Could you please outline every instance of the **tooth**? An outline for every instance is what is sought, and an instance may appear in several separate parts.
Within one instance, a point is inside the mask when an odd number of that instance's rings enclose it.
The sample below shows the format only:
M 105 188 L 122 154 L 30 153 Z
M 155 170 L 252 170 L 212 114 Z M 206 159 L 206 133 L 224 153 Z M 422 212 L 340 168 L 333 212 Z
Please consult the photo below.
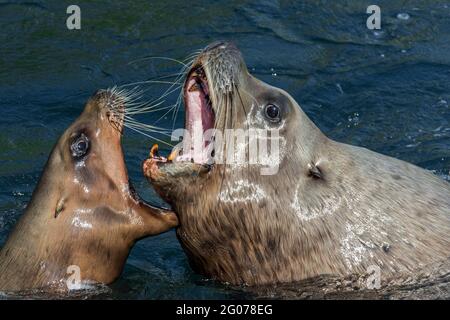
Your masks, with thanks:
M 178 155 L 180 150 L 178 149 L 180 148 L 174 148 L 170 154 L 167 158 L 168 161 L 173 161 Z
M 149 153 L 150 158 L 158 157 L 158 144 L 154 144 L 151 149 L 150 151 L 150 155 Z
M 198 91 L 201 89 L 198 83 L 196 81 L 188 90 L 189 92 Z

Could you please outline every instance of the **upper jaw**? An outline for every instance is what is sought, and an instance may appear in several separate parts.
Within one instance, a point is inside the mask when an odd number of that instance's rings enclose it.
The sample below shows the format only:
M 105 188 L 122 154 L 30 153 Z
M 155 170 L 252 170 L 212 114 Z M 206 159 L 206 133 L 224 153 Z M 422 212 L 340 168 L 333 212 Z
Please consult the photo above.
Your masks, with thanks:
M 181 174 L 181 171 L 201 171 L 210 170 L 213 163 L 212 151 L 213 145 L 205 136 L 205 132 L 209 130 L 213 130 L 215 126 L 215 113 L 212 100 L 211 101 L 212 91 L 205 70 L 201 63 L 196 63 L 190 70 L 187 75 L 183 88 L 183 92 L 185 108 L 185 126 L 183 134 L 183 141 L 174 147 L 171 152 L 167 157 L 161 156 L 158 151 L 158 145 L 155 144 L 150 151 L 149 158 L 144 162 L 143 166 L 144 174 L 148 177 L 155 177 L 156 169 L 161 169 L 174 175 Z M 168 165 L 174 167 L 169 170 Z
M 223 94 L 228 94 L 234 86 L 222 87 L 226 83 L 237 81 L 237 73 L 241 71 L 240 64 L 242 60 L 239 50 L 232 44 L 221 42 L 208 47 L 198 56 L 187 74 L 183 89 L 183 93 L 185 109 L 185 129 L 182 143 L 178 144 L 167 157 L 162 156 L 157 153 L 157 147 L 153 147 L 148 158 L 143 164 L 144 174 L 149 178 L 155 180 L 165 177 L 183 175 L 188 172 L 209 172 L 214 165 L 214 141 L 208 133 L 210 129 L 215 130 L 217 123 L 219 98 Z M 216 71 L 216 66 L 220 66 L 221 70 Z
M 174 159 L 178 161 L 187 161 L 202 164 L 213 162 L 210 155 L 212 145 L 205 135 L 208 131 L 215 128 L 215 113 L 213 101 L 210 99 L 214 92 L 210 89 L 210 83 L 206 74 L 207 70 L 200 64 L 197 64 L 189 72 L 184 85 L 183 92 L 185 107 L 185 129 L 182 147 L 178 150 L 180 154 Z

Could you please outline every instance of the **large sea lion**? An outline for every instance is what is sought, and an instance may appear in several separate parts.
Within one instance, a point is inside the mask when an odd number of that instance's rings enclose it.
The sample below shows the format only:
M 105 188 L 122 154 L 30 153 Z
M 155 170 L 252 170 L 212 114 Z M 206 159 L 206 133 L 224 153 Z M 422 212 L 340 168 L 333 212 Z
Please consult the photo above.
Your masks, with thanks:
M 143 202 L 134 191 L 129 182 L 121 144 L 124 111 L 126 98 L 115 90 L 101 90 L 90 98 L 82 114 L 61 136 L 53 149 L 29 204 L 0 252 L 0 291 L 15 292 L 27 289 L 66 290 L 82 284 L 95 282 L 109 284 L 119 276 L 132 246 L 140 238 L 161 233 L 177 225 L 177 218 L 174 213 L 150 206 Z M 67 285 L 70 276 L 80 277 Z
M 397 276 L 401 272 L 409 273 L 421 267 L 447 259 L 450 255 L 450 184 L 420 167 L 359 147 L 340 143 L 327 138 L 313 123 L 289 94 L 257 79 L 249 73 L 239 50 L 231 43 L 216 43 L 209 46 L 198 55 L 187 74 L 183 91 L 186 113 L 186 128 L 194 137 L 193 130 L 205 132 L 209 129 L 259 129 L 267 134 L 267 141 L 275 139 L 279 147 L 278 157 L 268 163 L 246 161 L 227 165 L 228 155 L 221 151 L 222 163 L 216 161 L 218 147 L 213 139 L 204 141 L 199 152 L 176 147 L 169 157 L 151 157 L 142 163 L 144 174 L 162 197 L 172 205 L 180 220 L 177 235 L 193 267 L 204 275 L 229 283 L 255 285 L 297 281 L 325 274 L 344 276 L 351 274 L 366 274 L 379 267 L 381 279 Z M 261 169 L 272 162 L 276 174 L 263 174 Z M 233 151 L 240 153 L 249 151 L 249 142 Z M 230 141 L 224 140 L 228 149 Z M 265 139 L 261 132 L 259 138 Z

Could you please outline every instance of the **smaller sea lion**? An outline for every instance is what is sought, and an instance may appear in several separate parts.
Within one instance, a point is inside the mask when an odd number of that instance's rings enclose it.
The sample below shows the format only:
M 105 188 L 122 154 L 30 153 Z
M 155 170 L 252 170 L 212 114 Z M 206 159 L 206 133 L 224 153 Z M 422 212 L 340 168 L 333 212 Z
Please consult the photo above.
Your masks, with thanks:
M 53 149 L 30 202 L 0 252 L 0 291 L 15 292 L 29 289 L 66 290 L 68 277 L 78 271 L 81 283 L 98 283 L 109 284 L 119 277 L 131 248 L 138 239 L 167 231 L 178 224 L 177 216 L 173 212 L 148 205 L 140 199 L 129 182 L 121 144 L 126 99 L 114 90 L 101 90 L 90 98 L 82 114 L 62 135 Z

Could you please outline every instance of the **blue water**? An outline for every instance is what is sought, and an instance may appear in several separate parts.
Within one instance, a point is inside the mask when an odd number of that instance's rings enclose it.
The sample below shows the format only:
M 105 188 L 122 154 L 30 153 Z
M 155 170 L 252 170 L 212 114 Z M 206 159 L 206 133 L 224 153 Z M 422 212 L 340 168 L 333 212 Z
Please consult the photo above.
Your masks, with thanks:
M 74 1 L 0 1 L 0 196 L 0 245 L 4 242 L 9 231 L 20 215 L 29 199 L 49 153 L 57 138 L 82 110 L 89 96 L 98 89 L 178 73 L 181 65 L 167 60 L 142 58 L 150 56 L 160 56 L 183 60 L 191 53 L 213 41 L 221 39 L 235 42 L 242 51 L 251 72 L 262 80 L 286 90 L 297 100 L 304 110 L 327 135 L 339 141 L 367 147 L 376 151 L 408 161 L 433 171 L 444 179 L 450 180 L 450 1 L 377 1 L 382 13 L 382 29 L 374 32 L 366 28 L 366 8 L 370 3 L 366 1 L 154 1 L 76 1 L 82 11 L 82 29 L 70 32 L 66 27 L 66 8 Z M 132 251 L 121 279 L 111 286 L 110 297 L 133 298 L 230 298 L 243 297 L 241 292 L 203 278 L 192 272 L 173 232 L 140 241 Z M 140 165 L 153 141 L 149 138 L 127 131 L 123 142 L 130 176 L 138 192 L 147 200 L 154 203 L 161 203 L 141 174 Z M 143 84 L 146 99 L 155 99 L 167 88 L 163 85 Z M 159 126 L 170 128 L 174 125 L 171 114 L 158 121 Z M 141 116 L 139 120 L 150 123 L 161 117 L 162 113 Z M 176 118 L 175 127 L 183 125 L 183 111 Z M 397 18 L 398 13 L 408 13 L 409 20 Z M 178 95 L 176 91 L 165 103 L 173 103 Z

